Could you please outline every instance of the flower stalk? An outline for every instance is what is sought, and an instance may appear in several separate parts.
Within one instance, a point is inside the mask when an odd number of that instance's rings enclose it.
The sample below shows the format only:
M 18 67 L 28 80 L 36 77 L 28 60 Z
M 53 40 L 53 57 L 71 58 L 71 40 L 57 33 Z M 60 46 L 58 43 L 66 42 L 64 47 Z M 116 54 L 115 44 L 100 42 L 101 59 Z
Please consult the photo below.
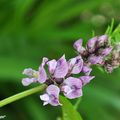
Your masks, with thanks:
M 25 91 L 17 94 L 13 96 L 12 96 L 0 101 L 0 107 L 2 107 L 6 105 L 21 99 L 36 93 L 39 92 L 43 91 L 43 90 L 48 86 L 44 84 L 39 86 Z

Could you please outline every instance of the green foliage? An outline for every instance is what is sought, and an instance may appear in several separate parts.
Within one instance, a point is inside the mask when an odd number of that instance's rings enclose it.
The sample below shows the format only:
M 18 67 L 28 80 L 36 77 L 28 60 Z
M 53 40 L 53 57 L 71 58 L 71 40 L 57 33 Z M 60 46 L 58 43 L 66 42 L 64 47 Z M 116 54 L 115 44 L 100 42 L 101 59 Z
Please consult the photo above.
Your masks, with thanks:
M 81 119 L 80 113 L 79 113 L 75 110 L 73 106 L 69 101 L 70 100 L 68 100 L 64 97 L 60 96 L 60 100 L 63 105 L 62 107 L 63 115 L 63 120 L 82 120 L 82 117 Z

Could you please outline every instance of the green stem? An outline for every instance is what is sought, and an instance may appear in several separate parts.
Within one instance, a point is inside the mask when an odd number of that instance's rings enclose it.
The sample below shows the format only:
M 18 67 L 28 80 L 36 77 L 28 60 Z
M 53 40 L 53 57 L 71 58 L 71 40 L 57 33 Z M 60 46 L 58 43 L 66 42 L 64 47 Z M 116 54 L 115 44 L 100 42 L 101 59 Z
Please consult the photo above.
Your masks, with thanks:
M 29 90 L 27 90 L 25 91 L 10 97 L 0 101 L 0 107 L 2 107 L 6 105 L 16 101 L 23 98 L 33 94 L 44 90 L 47 86 L 48 85 L 43 84 L 43 85 L 33 88 Z

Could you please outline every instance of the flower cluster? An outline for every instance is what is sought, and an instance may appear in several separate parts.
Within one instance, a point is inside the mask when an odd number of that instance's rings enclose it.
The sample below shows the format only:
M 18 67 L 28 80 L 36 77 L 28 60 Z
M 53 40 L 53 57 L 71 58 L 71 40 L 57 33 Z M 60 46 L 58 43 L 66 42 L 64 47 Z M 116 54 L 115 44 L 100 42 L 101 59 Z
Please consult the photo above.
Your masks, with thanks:
M 82 57 L 84 61 L 85 64 L 89 66 L 99 64 L 97 65 L 101 65 L 101 66 L 105 64 L 106 56 L 107 58 L 108 54 L 109 56 L 113 48 L 112 47 L 108 39 L 108 36 L 106 35 L 101 35 L 103 36 L 95 37 L 93 38 L 88 41 L 86 48 L 82 46 L 82 39 L 79 40 L 75 42 L 74 47 L 77 51 Z
M 38 82 L 41 84 L 46 84 L 49 86 L 46 88 L 46 92 L 42 95 L 40 95 L 40 99 L 44 101 L 44 105 L 50 104 L 54 106 L 62 105 L 61 104 L 59 101 L 59 94 L 62 93 L 68 98 L 71 99 L 73 99 L 81 97 L 83 95 L 82 88 L 92 80 L 95 77 L 90 75 L 92 70 L 91 65 L 95 65 L 97 64 L 102 65 L 100 66 L 106 65 L 106 60 L 107 56 L 111 53 L 112 49 L 112 47 L 110 44 L 106 35 L 103 35 L 103 36 L 91 38 L 88 42 L 86 48 L 82 46 L 83 41 L 82 40 L 82 39 L 79 40 L 74 43 L 74 48 L 77 50 L 78 54 L 77 56 L 67 61 L 64 54 L 59 60 L 52 59 L 54 60 L 50 60 L 47 58 L 43 58 L 43 59 L 38 71 L 36 71 L 30 68 L 24 70 L 23 73 L 24 74 L 28 76 L 28 77 L 23 79 L 21 83 L 25 86 L 31 85 L 29 84 Z M 82 75 L 84 76 L 80 76 L 80 73 L 84 74 Z M 77 75 L 78 75 L 78 77 L 74 77 Z

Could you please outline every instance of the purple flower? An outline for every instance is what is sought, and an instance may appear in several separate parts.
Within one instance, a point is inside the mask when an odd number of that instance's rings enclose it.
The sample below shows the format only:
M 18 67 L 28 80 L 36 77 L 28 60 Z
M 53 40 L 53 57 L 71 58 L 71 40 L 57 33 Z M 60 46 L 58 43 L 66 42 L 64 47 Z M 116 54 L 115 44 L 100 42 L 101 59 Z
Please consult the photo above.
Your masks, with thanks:
M 107 35 L 103 35 L 99 37 L 97 41 L 97 46 L 100 47 L 104 46 L 106 42 L 107 44 L 108 40 L 108 36 Z
M 81 57 L 79 56 L 75 57 L 77 58 L 73 58 L 69 61 L 68 65 L 69 63 L 69 70 L 71 74 L 78 74 L 82 71 L 83 65 L 83 61 Z
M 40 96 L 40 99 L 44 101 L 44 104 L 43 105 L 51 104 L 52 106 L 56 106 L 61 105 L 59 101 L 59 96 L 60 90 L 57 86 L 53 85 L 52 85 L 48 86 L 48 88 L 46 89 L 46 93 Z
M 80 51 L 82 46 L 83 41 L 84 40 L 80 39 L 76 41 L 73 46 L 78 52 Z
M 83 40 L 81 39 L 79 39 L 79 40 L 75 42 L 73 46 L 77 51 L 78 52 L 81 54 L 82 54 L 87 50 L 81 45 L 83 44 Z
M 23 72 L 23 74 L 28 76 L 28 78 L 23 78 L 22 80 L 22 84 L 25 86 L 31 85 L 30 84 L 38 81 L 38 71 L 36 71 L 30 68 L 27 69 L 26 68 Z
M 95 78 L 95 76 L 84 76 L 80 77 L 80 79 L 81 80 L 83 85 L 84 85 L 88 84 L 91 80 Z
M 47 58 L 43 58 L 43 60 L 39 68 L 39 73 L 38 82 L 43 83 L 45 83 L 47 79 L 47 74 L 44 67 L 48 60 Z
M 96 47 L 97 39 L 99 38 L 95 37 L 91 39 L 90 39 L 87 44 L 87 48 L 90 53 L 95 51 Z
M 65 80 L 64 81 L 62 86 L 61 87 L 61 92 L 62 90 L 64 94 L 67 98 L 72 99 L 77 98 L 82 96 L 82 83 L 80 79 L 72 77 L 70 77 Z
M 63 78 L 67 75 L 68 71 L 68 64 L 65 58 L 65 55 L 63 55 L 57 62 L 56 69 L 55 67 L 54 77 L 57 78 Z M 54 64 L 56 64 L 55 62 Z

